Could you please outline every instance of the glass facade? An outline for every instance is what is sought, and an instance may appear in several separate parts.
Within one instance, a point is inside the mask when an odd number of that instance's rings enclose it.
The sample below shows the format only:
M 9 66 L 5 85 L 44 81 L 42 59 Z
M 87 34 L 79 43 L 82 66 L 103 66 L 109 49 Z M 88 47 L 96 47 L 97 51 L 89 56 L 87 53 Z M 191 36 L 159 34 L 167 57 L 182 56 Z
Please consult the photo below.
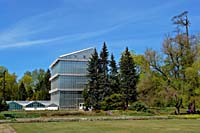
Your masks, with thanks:
M 76 61 L 68 60 L 68 61 L 66 60 L 60 60 L 59 63 L 57 63 L 54 67 L 53 69 L 52 67 L 52 75 L 54 75 L 58 73 L 62 73 L 75 74 L 86 74 L 86 71 L 85 71 L 87 68 L 87 62 L 85 61 Z M 67 63 L 65 62 L 67 61 Z
M 70 109 L 77 108 L 79 107 L 79 103 L 83 103 L 82 92 L 80 91 L 61 91 L 60 94 L 60 108 L 65 108 Z
M 7 104 L 9 105 L 9 108 L 8 110 L 10 111 L 15 110 L 22 110 L 23 108 L 23 106 L 15 102 L 11 102 Z
M 37 102 L 33 102 L 29 104 L 24 107 L 31 108 L 44 108 L 46 106 L 41 103 Z
M 93 48 L 90 48 L 86 49 L 75 52 L 68 54 L 63 55 L 56 59 L 50 67 L 52 72 L 51 83 L 51 92 L 50 90 L 51 96 L 51 102 L 57 104 L 62 109 L 71 109 L 71 108 L 75 109 L 79 107 L 79 103 L 83 102 L 82 92 L 88 79 L 87 76 L 87 64 L 90 57 L 94 50 Z
M 60 88 L 76 89 L 82 88 L 85 84 L 87 82 L 87 78 L 86 78 L 84 74 L 84 76 L 80 76 L 76 75 L 77 76 L 69 75 L 60 75 L 58 78 L 57 76 L 55 80 L 52 80 L 51 86 L 53 89 Z
M 52 92 L 51 95 L 51 103 L 56 103 L 54 104 L 59 105 L 60 92 L 58 91 L 54 91 L 56 92 Z

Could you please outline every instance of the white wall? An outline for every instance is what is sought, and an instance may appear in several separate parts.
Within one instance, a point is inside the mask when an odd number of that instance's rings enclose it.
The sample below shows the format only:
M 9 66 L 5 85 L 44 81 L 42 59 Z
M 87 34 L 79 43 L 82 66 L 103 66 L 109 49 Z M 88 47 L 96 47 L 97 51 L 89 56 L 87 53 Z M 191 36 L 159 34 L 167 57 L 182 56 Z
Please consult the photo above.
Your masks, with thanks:
M 47 108 L 32 108 L 28 107 L 30 108 L 25 108 L 23 109 L 27 111 L 38 110 L 45 110 Z
M 31 107 L 27 108 L 25 106 L 24 110 L 28 111 L 41 110 L 58 110 L 58 107 L 51 107 L 37 108 L 29 108 Z

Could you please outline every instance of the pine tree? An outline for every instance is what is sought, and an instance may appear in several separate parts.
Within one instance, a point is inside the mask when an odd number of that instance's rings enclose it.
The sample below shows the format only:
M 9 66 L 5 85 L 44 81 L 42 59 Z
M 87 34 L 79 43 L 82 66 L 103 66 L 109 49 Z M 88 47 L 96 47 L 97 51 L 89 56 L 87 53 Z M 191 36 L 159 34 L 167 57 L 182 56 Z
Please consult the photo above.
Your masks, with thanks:
M 103 99 L 108 96 L 110 95 L 109 81 L 108 78 L 108 57 L 109 55 L 107 47 L 105 41 L 102 48 L 102 49 L 100 53 L 100 90 L 101 90 L 103 95 Z
M 26 100 L 27 96 L 27 93 L 23 82 L 21 82 L 21 83 L 18 90 L 18 100 L 24 100 L 22 101 Z
M 122 55 L 120 61 L 120 78 L 121 82 L 122 94 L 124 95 L 125 103 L 124 109 L 127 109 L 128 107 L 129 102 L 133 102 L 136 101 L 136 95 L 137 97 L 136 88 L 136 84 L 138 80 L 138 76 L 136 72 L 136 66 L 134 61 L 127 47 L 125 51 Z
M 119 76 L 117 67 L 116 62 L 114 58 L 114 56 L 115 55 L 111 54 L 110 64 L 109 65 L 110 69 L 109 78 L 110 86 L 111 94 L 120 93 L 120 89 L 119 84 L 120 86 L 119 81 L 119 77 L 117 76 Z

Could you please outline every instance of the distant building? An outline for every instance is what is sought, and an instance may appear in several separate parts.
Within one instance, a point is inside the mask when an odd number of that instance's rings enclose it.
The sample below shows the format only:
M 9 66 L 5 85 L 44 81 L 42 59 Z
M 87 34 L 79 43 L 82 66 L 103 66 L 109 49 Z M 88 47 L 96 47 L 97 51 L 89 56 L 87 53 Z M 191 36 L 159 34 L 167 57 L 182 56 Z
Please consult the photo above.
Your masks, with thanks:
M 89 49 L 85 49 L 71 53 L 63 55 L 62 55 L 53 62 L 50 66 L 50 68 L 52 72 L 52 77 L 50 78 L 51 84 L 51 88 L 50 92 L 51 96 L 51 103 L 55 103 L 56 104 L 62 109 L 77 109 L 79 108 L 79 104 L 84 102 L 83 101 L 82 92 L 88 80 L 87 75 L 87 67 L 88 61 L 91 55 L 94 51 L 94 49 L 92 48 L 87 48 Z
M 9 109 L 8 109 L 9 111 L 18 110 L 28 110 L 26 111 L 31 110 L 58 110 L 58 105 L 54 104 L 49 101 L 7 101 L 8 106 L 9 104 Z

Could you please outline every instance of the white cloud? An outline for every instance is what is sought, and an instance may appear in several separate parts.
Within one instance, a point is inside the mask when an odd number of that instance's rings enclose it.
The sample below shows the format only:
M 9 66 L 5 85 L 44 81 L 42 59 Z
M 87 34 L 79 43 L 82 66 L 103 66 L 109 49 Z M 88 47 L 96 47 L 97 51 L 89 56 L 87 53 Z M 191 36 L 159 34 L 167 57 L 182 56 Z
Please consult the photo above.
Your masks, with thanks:
M 117 25 L 112 27 L 111 27 L 103 30 L 91 32 L 81 33 L 70 35 L 59 36 L 57 37 L 45 39 L 32 40 L 26 41 L 17 42 L 11 43 L 4 45 L 0 45 L 0 49 L 11 48 L 15 47 L 19 47 L 35 45 L 39 45 L 43 44 L 50 43 L 57 41 L 64 41 L 65 39 L 65 42 L 69 42 L 81 40 L 86 39 L 93 37 L 99 36 L 107 33 L 118 28 L 121 25 Z

